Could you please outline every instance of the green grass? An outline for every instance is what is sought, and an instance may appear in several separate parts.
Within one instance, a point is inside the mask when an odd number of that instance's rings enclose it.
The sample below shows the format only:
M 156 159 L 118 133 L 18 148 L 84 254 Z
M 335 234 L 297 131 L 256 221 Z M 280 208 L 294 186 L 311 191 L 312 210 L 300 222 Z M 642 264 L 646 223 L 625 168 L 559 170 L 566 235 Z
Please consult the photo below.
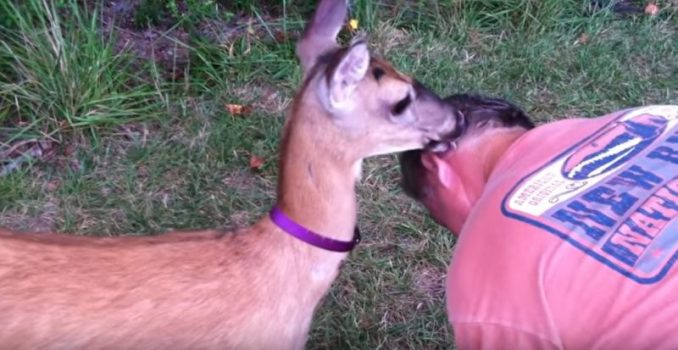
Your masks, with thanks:
M 0 178 L 0 225 L 21 229 L 50 229 L 77 234 L 157 234 L 172 229 L 239 226 L 253 222 L 272 205 L 276 175 L 277 144 L 286 109 L 300 79 L 292 41 L 280 40 L 280 32 L 294 38 L 312 9 L 310 3 L 237 1 L 232 3 L 217 1 L 188 14 L 177 13 L 161 32 L 168 36 L 171 28 L 186 28 L 190 41 L 173 40 L 176 47 L 188 50 L 188 63 L 182 66 L 171 62 L 172 68 L 184 72 L 177 80 L 165 79 L 162 66 L 133 61 L 134 51 L 115 55 L 113 39 L 97 30 L 103 11 L 83 10 L 69 0 L 54 3 L 31 0 L 21 7 L 7 2 L 0 4 L 2 32 L 0 55 L 0 155 L 19 140 L 52 139 L 56 144 L 57 154 L 21 164 L 18 170 Z M 661 1 L 664 11 L 656 18 L 641 17 L 623 18 L 604 12 L 588 13 L 581 1 L 529 0 L 382 2 L 355 0 L 351 12 L 370 35 L 373 49 L 442 95 L 471 90 L 505 97 L 519 104 L 541 122 L 572 116 L 595 116 L 634 105 L 678 102 L 677 9 Z M 365 239 L 342 269 L 342 274 L 317 312 L 308 348 L 411 349 L 450 348 L 454 340 L 445 320 L 443 279 L 454 243 L 450 234 L 427 218 L 424 211 L 398 190 L 398 169 L 393 155 L 368 160 L 360 187 L 360 225 Z M 216 39 L 201 35 L 202 21 L 232 20 L 237 13 L 246 18 L 232 25 L 237 36 L 223 30 Z M 232 117 L 224 108 L 228 102 L 251 106 L 250 114 Z M 262 157 L 266 164 L 253 175 L 248 166 L 251 155 Z M 584 32 L 590 37 L 587 43 L 576 42 Z M 155 1 L 164 7 L 172 1 Z
M 58 6 L 51 2 L 29 1 L 22 4 L 2 2 L 0 9 L 3 18 L 0 48 L 0 132 L 3 146 L 17 139 L 44 137 L 64 141 L 62 136 L 73 129 L 107 127 L 153 116 L 157 111 L 156 91 L 153 86 L 139 85 L 128 66 L 129 58 L 114 54 L 111 46 L 99 29 L 99 22 L 96 14 L 83 11 L 72 1 Z

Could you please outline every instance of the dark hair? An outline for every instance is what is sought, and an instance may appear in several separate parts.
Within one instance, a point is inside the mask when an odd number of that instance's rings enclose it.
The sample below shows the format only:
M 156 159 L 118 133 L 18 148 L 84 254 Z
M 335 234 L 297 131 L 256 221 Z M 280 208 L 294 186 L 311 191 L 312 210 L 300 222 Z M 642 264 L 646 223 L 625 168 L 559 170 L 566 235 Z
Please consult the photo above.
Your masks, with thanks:
M 506 100 L 475 94 L 457 94 L 444 98 L 445 102 L 450 104 L 460 111 L 466 121 L 467 131 L 481 127 L 498 128 L 504 128 L 521 127 L 527 130 L 534 128 L 534 124 L 521 108 Z M 426 172 L 421 160 L 422 150 L 414 150 L 401 153 L 399 157 L 402 178 L 401 186 L 406 194 L 416 200 L 421 201 L 427 197 L 430 189 L 426 184 L 425 177 Z
M 401 171 L 401 186 L 406 195 L 407 195 L 420 202 L 428 196 L 429 187 L 425 185 L 425 169 L 421 161 L 422 150 L 413 150 L 411 151 L 402 152 L 399 156 L 399 160 Z
M 522 127 L 528 130 L 534 128 L 534 124 L 522 109 L 516 105 L 506 100 L 498 98 L 494 98 L 477 94 L 456 94 L 446 98 L 443 100 L 461 111 L 465 118 L 468 126 L 472 127 L 483 122 L 491 122 L 495 128 L 499 128 Z

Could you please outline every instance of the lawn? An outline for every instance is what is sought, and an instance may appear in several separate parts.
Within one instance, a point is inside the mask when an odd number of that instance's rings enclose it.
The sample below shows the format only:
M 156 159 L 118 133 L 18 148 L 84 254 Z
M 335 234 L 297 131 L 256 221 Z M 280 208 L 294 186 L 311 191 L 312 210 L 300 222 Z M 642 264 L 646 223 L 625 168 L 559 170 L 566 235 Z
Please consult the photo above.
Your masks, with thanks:
M 159 234 L 175 229 L 243 226 L 255 221 L 273 205 L 278 141 L 285 114 L 301 76 L 294 52 L 294 41 L 314 7 L 312 1 L 270 1 L 126 0 L 104 3 L 70 0 L 0 1 L 0 225 L 18 230 L 55 231 L 81 235 Z M 620 14 L 605 8 L 588 8 L 588 0 L 515 0 L 381 1 L 353 0 L 351 17 L 359 20 L 359 29 L 369 33 L 372 50 L 442 95 L 470 91 L 502 96 L 520 105 L 540 123 L 573 116 L 591 117 L 627 107 L 649 104 L 678 104 L 678 2 L 658 1 L 659 11 L 654 17 L 642 13 Z M 371 158 L 365 164 L 363 180 L 358 189 L 360 201 L 359 223 L 364 239 L 343 267 L 341 275 L 317 312 L 308 349 L 435 349 L 453 347 L 453 336 L 445 321 L 443 277 L 454 246 L 454 237 L 429 219 L 424 211 L 398 189 L 398 166 L 393 155 Z

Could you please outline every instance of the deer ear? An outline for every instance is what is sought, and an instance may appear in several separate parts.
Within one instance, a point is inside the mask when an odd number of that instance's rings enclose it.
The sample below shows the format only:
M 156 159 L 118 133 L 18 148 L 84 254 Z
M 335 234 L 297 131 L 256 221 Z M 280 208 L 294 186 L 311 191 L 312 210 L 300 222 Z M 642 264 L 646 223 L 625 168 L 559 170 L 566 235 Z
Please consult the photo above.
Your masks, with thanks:
M 329 87 L 328 92 L 329 93 L 328 100 L 331 108 L 338 110 L 350 110 L 352 105 L 351 103 L 353 94 L 361 80 L 366 76 L 370 60 L 370 55 L 366 44 L 362 41 L 356 43 L 349 47 L 334 69 L 331 74 L 328 80 Z
M 296 53 L 300 61 L 304 75 L 308 73 L 315 63 L 318 57 L 330 50 L 338 47 L 337 40 L 337 36 L 345 21 L 347 14 L 347 0 L 321 0 L 311 20 L 307 25 L 301 39 L 297 44 L 296 49 Z

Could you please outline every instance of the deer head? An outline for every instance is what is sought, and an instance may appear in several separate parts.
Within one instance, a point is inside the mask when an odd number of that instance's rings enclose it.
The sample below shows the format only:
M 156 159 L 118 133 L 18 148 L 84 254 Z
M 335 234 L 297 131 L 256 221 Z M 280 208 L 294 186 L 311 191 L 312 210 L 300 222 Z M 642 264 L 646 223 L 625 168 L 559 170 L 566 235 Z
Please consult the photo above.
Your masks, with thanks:
M 302 66 L 304 82 L 296 98 L 288 124 L 297 123 L 310 123 L 316 131 L 304 131 L 317 134 L 334 147 L 342 146 L 342 152 L 348 151 L 355 161 L 370 156 L 421 148 L 434 141 L 455 136 L 462 128 L 461 118 L 453 106 L 445 103 L 436 95 L 410 77 L 398 71 L 383 59 L 372 57 L 365 39 L 361 37 L 355 39 L 346 47 L 339 47 L 337 37 L 346 19 L 347 9 L 346 0 L 322 0 L 297 45 L 296 52 Z

